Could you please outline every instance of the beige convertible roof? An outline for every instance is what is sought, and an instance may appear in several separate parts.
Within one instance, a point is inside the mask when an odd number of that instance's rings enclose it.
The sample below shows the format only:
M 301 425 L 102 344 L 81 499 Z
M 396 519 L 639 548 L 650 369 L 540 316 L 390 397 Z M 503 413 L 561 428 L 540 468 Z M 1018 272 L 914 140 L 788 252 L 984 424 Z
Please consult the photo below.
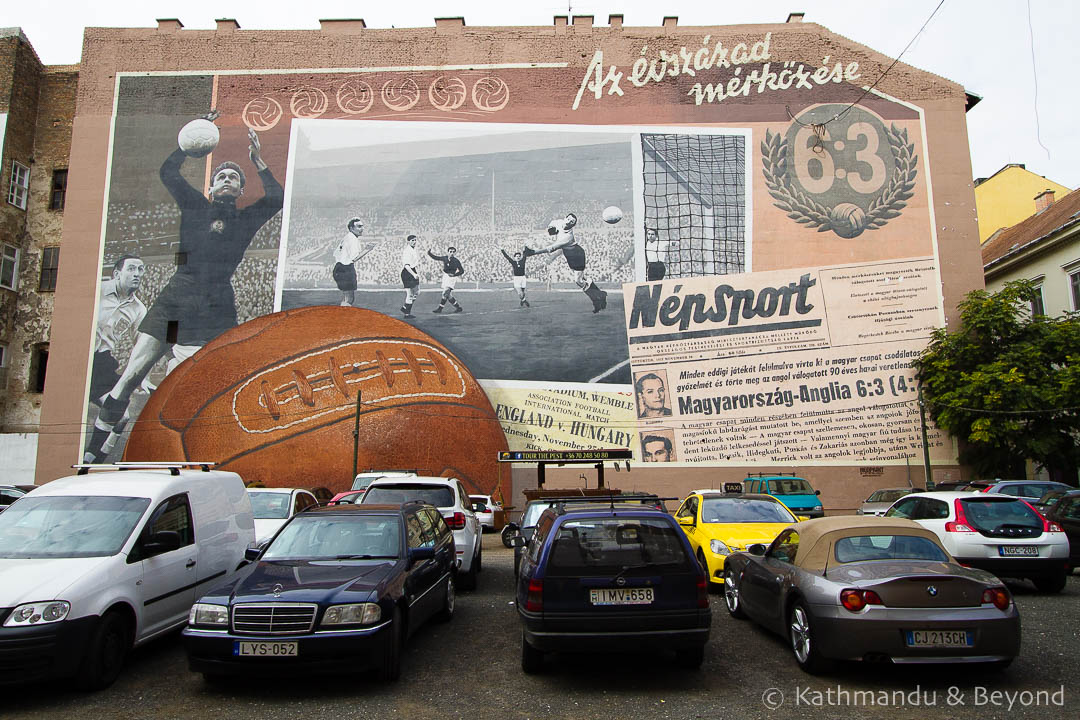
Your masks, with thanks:
M 832 545 L 841 538 L 874 534 L 907 535 L 923 537 L 930 540 L 936 545 L 951 559 L 951 555 L 942 545 L 936 534 L 913 521 L 899 518 L 868 516 L 833 516 L 810 520 L 789 526 L 799 534 L 799 550 L 796 557 L 795 565 L 807 571 L 816 572 L 824 571 L 829 562 Z

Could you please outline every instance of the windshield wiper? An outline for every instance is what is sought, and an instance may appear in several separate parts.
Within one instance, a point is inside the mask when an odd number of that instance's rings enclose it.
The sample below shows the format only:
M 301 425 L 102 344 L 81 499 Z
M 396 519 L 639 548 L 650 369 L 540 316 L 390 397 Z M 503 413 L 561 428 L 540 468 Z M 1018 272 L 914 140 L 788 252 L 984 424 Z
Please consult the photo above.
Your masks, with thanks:
M 383 555 L 361 554 L 350 554 L 348 555 L 338 555 L 333 557 L 334 560 L 355 559 L 397 559 L 397 555 Z
M 613 581 L 617 580 L 630 570 L 642 569 L 649 567 L 653 564 L 651 563 L 643 563 L 641 564 L 631 565 L 627 565 L 623 566 L 621 570 L 612 578 Z

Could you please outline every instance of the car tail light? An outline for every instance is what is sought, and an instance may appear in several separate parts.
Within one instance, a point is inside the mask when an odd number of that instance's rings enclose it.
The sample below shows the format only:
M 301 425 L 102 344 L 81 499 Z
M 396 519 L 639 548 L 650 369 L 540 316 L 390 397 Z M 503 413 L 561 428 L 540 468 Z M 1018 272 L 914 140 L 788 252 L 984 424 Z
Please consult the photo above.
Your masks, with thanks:
M 708 577 L 704 574 L 700 574 L 697 579 L 697 605 L 699 609 L 704 609 L 709 607 L 708 587 Z
M 525 608 L 527 611 L 540 612 L 543 610 L 543 580 L 531 579 L 530 578 Z
M 1005 610 L 1009 607 L 1010 601 L 1010 597 L 1008 591 L 1003 587 L 998 587 L 985 590 L 982 596 L 982 604 L 993 603 L 999 610 Z
M 465 529 L 465 515 L 461 512 L 456 512 L 448 517 L 444 518 L 448 527 L 453 530 Z
M 945 532 L 975 532 L 975 530 L 969 525 L 960 499 L 955 499 L 954 502 L 956 517 L 955 521 L 950 521 L 945 524 Z
M 840 596 L 842 605 L 848 610 L 852 612 L 858 612 L 868 605 L 883 605 L 881 598 L 875 591 L 869 590 L 848 589 L 841 591 Z
M 1047 533 L 1063 532 L 1062 527 L 1058 524 L 1050 521 L 1037 510 L 1026 500 L 1022 500 L 1022 502 L 1034 511 L 1039 518 L 1043 523 L 1043 531 Z

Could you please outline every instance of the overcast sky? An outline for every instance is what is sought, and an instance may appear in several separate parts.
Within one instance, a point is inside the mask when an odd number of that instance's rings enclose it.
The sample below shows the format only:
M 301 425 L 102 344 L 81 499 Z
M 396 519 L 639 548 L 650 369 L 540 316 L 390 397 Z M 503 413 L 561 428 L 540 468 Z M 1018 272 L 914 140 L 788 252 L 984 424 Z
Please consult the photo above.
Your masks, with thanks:
M 467 25 L 551 25 L 555 14 L 594 14 L 596 25 L 605 25 L 610 14 L 623 14 L 626 26 L 659 26 L 665 15 L 678 15 L 680 26 L 783 22 L 791 11 L 805 12 L 806 19 L 894 58 L 900 53 L 935 9 L 940 0 L 860 0 L 714 0 L 655 2 L 620 0 L 559 4 L 548 1 L 418 0 L 378 3 L 308 0 L 303 3 L 189 0 L 185 2 L 53 0 L 33 2 L 11 0 L 0 13 L 0 27 L 21 26 L 45 64 L 79 63 L 83 27 L 153 27 L 158 17 L 178 17 L 188 29 L 212 29 L 216 18 L 234 17 L 243 29 L 316 29 L 320 18 L 363 18 L 369 28 L 431 27 L 436 16 L 464 16 Z M 901 60 L 953 80 L 984 99 L 967 116 L 974 177 L 987 177 L 1008 163 L 1025 163 L 1028 169 L 1074 189 L 1080 184 L 1080 147 L 1071 113 L 1080 106 L 1073 76 L 1078 64 L 1076 31 L 1080 24 L 1080 3 L 1075 0 L 944 0 L 944 5 Z

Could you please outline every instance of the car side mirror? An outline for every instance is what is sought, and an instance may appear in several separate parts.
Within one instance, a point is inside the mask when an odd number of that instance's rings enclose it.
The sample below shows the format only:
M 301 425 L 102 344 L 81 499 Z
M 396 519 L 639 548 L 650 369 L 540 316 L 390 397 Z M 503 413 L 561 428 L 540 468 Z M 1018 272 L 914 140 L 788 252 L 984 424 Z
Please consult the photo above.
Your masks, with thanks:
M 423 560 L 433 559 L 435 556 L 435 548 L 430 546 L 425 547 L 408 548 L 408 558 L 410 565 Z
M 511 545 L 514 547 L 525 547 L 527 544 L 527 542 L 523 536 L 519 535 L 515 535 L 515 536 L 511 538 Z
M 759 556 L 764 556 L 767 550 L 766 546 L 760 543 L 756 543 L 751 545 L 747 547 L 747 552 L 752 555 Z
M 821 492 L 820 490 L 815 490 L 815 495 L 816 495 L 820 496 Z
M 811 519 L 809 516 L 805 516 L 799 515 L 795 517 L 797 517 L 797 521 L 799 522 L 803 522 L 807 521 Z
M 694 516 L 681 516 L 676 519 L 680 525 L 696 525 Z
M 249 561 L 253 561 L 257 560 L 263 550 L 263 546 L 256 543 L 252 543 L 245 549 L 244 556 L 245 560 Z
M 149 536 L 143 546 L 144 556 L 149 556 L 171 551 L 182 547 L 182 541 L 180 535 L 177 531 L 164 530 L 153 533 Z

